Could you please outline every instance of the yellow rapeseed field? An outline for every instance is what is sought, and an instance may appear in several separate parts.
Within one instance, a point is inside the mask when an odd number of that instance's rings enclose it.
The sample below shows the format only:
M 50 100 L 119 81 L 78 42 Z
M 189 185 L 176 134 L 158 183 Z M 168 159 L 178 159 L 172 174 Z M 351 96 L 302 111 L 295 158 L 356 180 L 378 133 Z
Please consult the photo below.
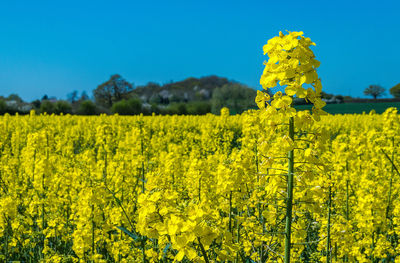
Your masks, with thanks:
M 220 115 L 192 116 L 58 116 L 52 115 L 0 116 L 0 262 L 47 262 L 291 262 L 399 262 L 400 210 L 400 166 L 397 150 L 400 140 L 400 118 L 395 108 L 388 109 L 384 114 L 343 115 L 329 116 L 322 109 L 325 104 L 321 99 L 322 84 L 316 71 L 319 64 L 309 47 L 315 44 L 301 32 L 290 32 L 269 40 L 263 51 L 270 56 L 260 81 L 265 90 L 280 85 L 285 87 L 285 94 L 276 91 L 272 99 L 268 93 L 259 91 L 256 100 L 260 108 L 233 117 L 225 107 Z M 291 106 L 294 97 L 303 98 L 315 105 L 311 111 L 297 111 Z
M 130 117 L 112 116 L 90 117 L 64 116 L 0 116 L 0 247 L 1 261 L 48 262 L 138 262 L 205 261 L 205 256 L 209 262 L 238 261 L 279 262 L 284 250 L 285 208 L 287 167 L 286 153 L 290 147 L 295 150 L 292 244 L 292 258 L 304 262 L 317 262 L 327 255 L 335 262 L 377 262 L 382 259 L 393 258 L 399 253 L 398 240 L 400 221 L 398 157 L 395 147 L 399 144 L 400 120 L 394 108 L 381 115 L 362 115 L 326 116 L 319 122 L 311 126 L 311 133 L 298 133 L 298 137 L 293 143 L 284 136 L 288 125 L 277 125 L 273 134 L 263 125 L 259 112 L 250 112 L 237 116 L 174 116 Z M 328 210 L 330 206 L 330 250 L 326 253 Z

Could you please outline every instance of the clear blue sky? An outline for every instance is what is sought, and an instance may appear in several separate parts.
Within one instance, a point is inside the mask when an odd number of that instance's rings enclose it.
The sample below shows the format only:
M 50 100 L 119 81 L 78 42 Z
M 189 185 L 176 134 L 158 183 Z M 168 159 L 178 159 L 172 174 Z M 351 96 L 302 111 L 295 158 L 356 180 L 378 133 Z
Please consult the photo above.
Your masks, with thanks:
M 362 91 L 370 84 L 378 84 L 388 89 L 400 82 L 400 34 L 400 2 L 394 0 L 366 1 L 306 1 L 250 1 L 210 1 L 204 0 L 190 1 L 107 1 L 45 0 L 30 1 L 15 0 L 0 2 L 0 95 L 19 94 L 25 101 L 40 98 L 45 94 L 62 98 L 74 90 L 91 92 L 99 84 L 105 81 L 114 73 L 121 74 L 125 79 L 138 85 L 151 81 L 162 83 L 184 79 L 191 76 L 198 77 L 214 74 L 238 81 L 255 88 L 260 88 L 259 80 L 263 67 L 262 45 L 281 31 L 302 31 L 318 45 L 312 49 L 321 63 L 319 72 L 325 92 L 363 97 Z

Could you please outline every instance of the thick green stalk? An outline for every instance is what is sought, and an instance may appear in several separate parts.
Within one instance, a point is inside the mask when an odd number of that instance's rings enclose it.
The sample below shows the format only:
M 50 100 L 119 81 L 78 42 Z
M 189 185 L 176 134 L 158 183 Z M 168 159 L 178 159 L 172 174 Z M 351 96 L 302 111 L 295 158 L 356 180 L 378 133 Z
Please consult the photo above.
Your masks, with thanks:
M 285 236 L 285 246 L 284 263 L 290 263 L 291 238 L 291 229 L 292 217 L 293 195 L 293 185 L 294 163 L 294 150 L 288 151 L 288 168 L 287 189 L 286 212 Z M 289 136 L 292 141 L 294 141 L 294 118 L 290 116 L 289 123 Z
M 331 194 L 332 196 L 331 190 L 331 186 L 329 186 L 329 190 L 328 205 L 328 212 L 327 229 L 327 235 L 326 252 L 326 262 L 329 263 L 331 262 L 330 243 L 330 230 L 331 212 Z
M 200 237 L 197 237 L 198 243 L 199 241 L 199 246 L 205 262 L 208 263 L 209 263 L 209 260 L 207 254 L 203 245 L 202 245 Z

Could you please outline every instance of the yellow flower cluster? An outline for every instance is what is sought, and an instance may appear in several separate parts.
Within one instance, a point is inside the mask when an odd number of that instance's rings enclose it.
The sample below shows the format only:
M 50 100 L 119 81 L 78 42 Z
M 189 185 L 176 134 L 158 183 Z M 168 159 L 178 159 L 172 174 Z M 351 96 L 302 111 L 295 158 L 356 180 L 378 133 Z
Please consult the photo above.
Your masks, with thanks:
M 314 119 L 319 120 L 319 116 L 326 114 L 322 109 L 326 104 L 321 98 L 322 86 L 316 70 L 320 66 L 320 62 L 316 60 L 313 52 L 310 48 L 311 45 L 316 45 L 310 39 L 303 36 L 303 32 L 289 32 L 287 36 L 280 32 L 278 37 L 271 38 L 263 48 L 264 54 L 269 56 L 269 60 L 264 62 L 265 68 L 260 80 L 260 83 L 264 89 L 273 88 L 278 85 L 285 88 L 285 96 L 282 92 L 278 92 L 274 95 L 274 99 L 266 112 L 269 116 L 274 113 L 280 108 L 281 118 L 287 115 L 290 116 L 295 116 L 295 110 L 290 107 L 294 96 L 304 99 L 314 104 L 312 111 Z M 265 108 L 265 104 L 269 102 L 270 96 L 258 90 L 256 102 L 261 109 Z

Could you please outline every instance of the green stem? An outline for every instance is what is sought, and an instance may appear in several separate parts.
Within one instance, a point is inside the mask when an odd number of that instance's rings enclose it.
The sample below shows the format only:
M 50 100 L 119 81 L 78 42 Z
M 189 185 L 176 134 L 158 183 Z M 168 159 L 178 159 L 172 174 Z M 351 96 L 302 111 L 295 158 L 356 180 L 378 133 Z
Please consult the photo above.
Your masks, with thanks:
M 8 251 L 9 235 L 9 220 L 5 214 L 4 217 L 6 220 L 7 224 L 7 228 L 5 232 L 6 237 L 5 246 L 5 262 L 8 262 Z
M 288 170 L 287 189 L 286 212 L 285 236 L 285 246 L 284 263 L 290 263 L 291 238 L 291 229 L 292 217 L 293 195 L 293 185 L 294 163 L 294 150 L 288 151 Z M 289 123 L 289 136 L 292 141 L 294 141 L 294 118 L 290 116 Z
M 349 219 L 349 179 L 347 179 L 346 182 L 346 220 L 348 223 Z M 344 258 L 344 262 L 348 262 L 348 255 L 346 254 Z M 347 174 L 349 169 L 348 167 L 348 163 L 346 160 L 346 168 Z
M 371 256 L 371 260 L 373 263 L 375 259 L 374 258 L 374 254 L 373 256 L 374 252 L 373 254 L 375 247 L 375 231 L 373 231 L 372 234 L 372 247 Z M 372 214 L 373 216 L 373 213 Z
M 240 226 L 239 222 L 236 222 L 237 226 L 237 231 L 236 236 L 237 234 L 237 243 L 239 243 L 240 239 Z
M 255 150 L 255 156 L 256 168 L 257 178 L 257 182 L 259 182 L 259 167 L 258 152 L 257 143 L 256 141 Z
M 140 140 L 141 146 L 141 152 L 142 160 L 141 164 L 142 180 L 142 193 L 146 192 L 145 191 L 145 173 L 143 157 L 144 157 L 144 150 L 143 133 L 143 127 L 141 122 L 140 125 L 140 136 L 141 142 Z
M 92 238 L 91 242 L 92 248 L 92 262 L 94 262 L 95 248 L 95 230 L 94 213 L 94 206 L 92 203 L 91 208 L 91 222 Z
M 142 161 L 141 169 L 142 173 L 142 193 L 146 192 L 145 191 L 145 177 L 144 166 L 144 162 Z
M 338 248 L 337 243 L 335 243 L 335 247 L 334 254 L 335 262 L 337 262 L 337 256 Z
M 199 203 L 201 203 L 201 177 L 199 177 L 198 190 L 198 195 Z
M 349 218 L 349 180 L 347 180 L 346 183 L 346 219 L 348 222 Z
M 146 262 L 145 247 L 145 241 L 143 240 L 141 241 L 142 251 L 142 262 L 145 263 Z
M 328 205 L 328 212 L 327 229 L 327 235 L 326 252 L 326 262 L 329 263 L 331 262 L 330 243 L 330 230 L 331 212 L 331 194 L 332 196 L 331 190 L 331 186 L 329 186 L 329 190 Z
M 201 241 L 199 237 L 197 237 L 197 241 L 198 240 L 201 251 L 202 254 L 205 262 L 208 263 L 209 263 L 209 260 L 206 252 L 203 245 L 202 245 Z
M 389 188 L 388 199 L 388 203 L 386 211 L 386 218 L 389 218 L 389 215 L 391 207 L 391 202 L 392 188 L 393 180 L 394 170 L 394 166 L 392 162 L 391 169 L 391 174 Z M 393 149 L 392 154 L 392 160 L 394 160 L 394 136 L 392 139 L 392 145 Z
M 232 232 L 232 191 L 230 191 L 229 204 L 229 232 L 233 233 Z
M 41 205 L 42 215 L 41 213 L 42 224 L 42 233 L 41 238 L 42 244 L 42 248 L 44 251 L 45 238 L 46 240 L 45 236 L 44 231 L 45 233 L 45 225 L 46 227 L 45 220 L 45 205 L 44 203 L 46 198 L 45 179 L 45 174 L 43 171 L 41 181 L 42 192 L 41 197 L 42 204 Z M 49 159 L 49 152 L 48 148 L 49 148 L 48 138 L 46 134 L 47 147 L 46 152 L 46 161 L 50 160 Z M 41 250 L 40 254 L 41 256 L 39 257 L 43 258 L 45 258 Z
M 143 162 L 144 155 L 144 151 L 143 132 L 143 124 L 144 123 L 140 122 L 140 134 L 141 152 L 142 160 L 141 164 L 142 180 L 142 193 L 146 192 L 145 191 L 145 177 L 144 160 Z M 141 242 L 142 252 L 142 262 L 144 263 L 146 262 L 145 245 L 145 240 L 144 240 L 143 238 Z
M 259 168 L 258 153 L 257 142 L 256 140 L 255 149 L 255 159 L 256 167 L 257 179 L 257 183 L 259 183 L 260 179 L 259 172 Z M 265 230 L 264 223 L 264 219 L 262 214 L 263 206 L 262 208 L 260 201 L 258 204 L 258 210 L 259 218 L 262 228 L 262 232 L 264 236 Z M 264 261 L 264 240 L 261 244 L 260 251 L 260 262 L 263 263 Z

